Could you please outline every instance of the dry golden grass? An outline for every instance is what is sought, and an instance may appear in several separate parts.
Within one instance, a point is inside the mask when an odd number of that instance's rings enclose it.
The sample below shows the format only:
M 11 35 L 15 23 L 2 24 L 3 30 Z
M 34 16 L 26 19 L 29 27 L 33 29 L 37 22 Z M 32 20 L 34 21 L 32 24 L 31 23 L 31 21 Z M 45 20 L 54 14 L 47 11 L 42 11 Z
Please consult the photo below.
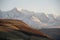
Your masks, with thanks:
M 34 34 L 43 36 L 44 37 L 51 38 L 49 36 L 45 34 L 38 30 L 32 28 L 21 20 L 9 19 L 0 19 L 0 31 L 9 32 L 10 31 L 16 30 L 20 30 Z M 11 30 L 11 29 L 12 29 L 13 30 Z

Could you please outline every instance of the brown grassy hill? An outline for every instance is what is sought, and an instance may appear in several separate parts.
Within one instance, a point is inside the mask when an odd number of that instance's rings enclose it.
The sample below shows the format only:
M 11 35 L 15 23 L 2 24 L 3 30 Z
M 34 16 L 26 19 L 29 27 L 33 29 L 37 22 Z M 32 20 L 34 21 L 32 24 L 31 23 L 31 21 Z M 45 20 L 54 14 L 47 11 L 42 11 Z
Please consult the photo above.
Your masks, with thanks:
M 32 28 L 21 20 L 9 19 L 0 19 L 0 31 L 9 32 L 16 30 L 19 30 L 24 33 L 28 33 L 29 34 L 27 35 L 32 34 L 31 36 L 35 35 L 36 37 L 36 35 L 48 38 L 52 40 L 49 36 L 45 34 L 38 30 Z

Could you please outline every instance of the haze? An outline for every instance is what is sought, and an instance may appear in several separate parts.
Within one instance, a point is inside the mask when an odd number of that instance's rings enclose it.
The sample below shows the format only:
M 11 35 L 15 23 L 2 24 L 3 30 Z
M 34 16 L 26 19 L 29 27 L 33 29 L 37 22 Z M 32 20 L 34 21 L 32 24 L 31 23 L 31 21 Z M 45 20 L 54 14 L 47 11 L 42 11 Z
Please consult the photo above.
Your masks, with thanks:
M 59 14 L 60 12 L 60 0 L 0 0 L 0 9 L 3 11 L 7 11 L 13 9 L 15 7 L 19 9 L 23 9 L 36 12 L 43 12 L 47 14 L 48 13 Z

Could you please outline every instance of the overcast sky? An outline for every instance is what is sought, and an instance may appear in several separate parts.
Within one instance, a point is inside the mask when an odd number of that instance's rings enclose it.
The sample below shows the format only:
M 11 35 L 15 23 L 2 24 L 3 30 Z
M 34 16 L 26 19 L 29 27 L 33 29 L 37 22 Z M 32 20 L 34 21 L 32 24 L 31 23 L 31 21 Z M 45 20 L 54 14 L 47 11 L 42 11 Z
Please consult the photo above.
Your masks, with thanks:
M 51 13 L 59 14 L 60 12 L 60 0 L 0 0 L 0 9 L 4 11 L 7 11 L 13 9 L 15 7 L 19 8 L 20 10 L 20 8 L 32 11 L 38 12 Z

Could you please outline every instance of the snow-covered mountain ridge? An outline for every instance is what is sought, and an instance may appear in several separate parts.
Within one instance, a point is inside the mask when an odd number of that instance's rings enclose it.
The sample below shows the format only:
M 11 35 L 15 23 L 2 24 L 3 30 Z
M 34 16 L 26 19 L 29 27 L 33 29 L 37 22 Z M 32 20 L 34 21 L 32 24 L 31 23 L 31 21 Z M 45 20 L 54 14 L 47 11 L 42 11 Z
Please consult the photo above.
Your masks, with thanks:
M 18 11 L 17 8 L 15 8 L 9 11 L 1 11 L 0 9 L 0 20 L 1 18 L 4 19 L 13 19 L 22 20 L 29 25 L 33 27 L 32 28 L 40 29 L 41 28 L 60 28 L 59 25 L 60 27 L 60 20 L 59 16 L 55 18 L 53 14 L 47 14 L 47 15 L 44 13 L 39 13 L 31 12 L 27 10 L 24 10 Z

